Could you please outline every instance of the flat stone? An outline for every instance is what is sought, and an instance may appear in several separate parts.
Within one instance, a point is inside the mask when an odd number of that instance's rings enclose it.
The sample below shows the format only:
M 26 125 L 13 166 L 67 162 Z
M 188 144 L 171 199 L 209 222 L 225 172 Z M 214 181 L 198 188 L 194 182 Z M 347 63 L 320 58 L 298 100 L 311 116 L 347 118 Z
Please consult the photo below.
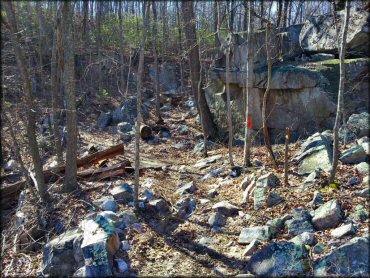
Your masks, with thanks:
M 251 255 L 257 250 L 261 243 L 259 240 L 255 239 L 254 239 L 245 249 L 243 253 L 243 256 L 249 256 Z
M 267 205 L 268 207 L 272 207 L 277 205 L 282 202 L 283 202 L 284 199 L 281 197 L 280 196 L 280 195 L 275 192 L 270 192 L 267 197 Z
M 303 232 L 303 233 L 296 236 L 290 240 L 288 241 L 291 242 L 292 242 L 296 244 L 306 245 L 310 245 L 310 246 L 314 245 L 316 241 L 315 240 L 314 233 L 307 232 Z
M 230 216 L 238 213 L 239 210 L 241 210 L 241 208 L 234 205 L 227 201 L 221 201 L 212 206 L 212 209 L 217 212 L 225 216 Z
M 240 185 L 240 188 L 243 190 L 245 190 L 249 184 L 255 180 L 255 173 L 253 173 L 249 175 L 244 178 Z
M 213 170 L 207 174 L 202 177 L 201 179 L 202 181 L 206 181 L 207 180 L 218 176 L 226 170 L 226 167 L 220 167 L 220 168 Z
M 342 219 L 342 211 L 339 203 L 337 200 L 333 199 L 320 206 L 319 208 L 315 210 L 314 215 L 313 219 L 312 217 L 312 222 L 316 230 L 323 230 L 334 227 L 340 223 Z
M 110 193 L 117 202 L 121 202 L 126 204 L 133 201 L 133 190 L 132 186 L 126 183 L 123 183 L 122 185 L 116 186 L 111 190 L 110 189 Z
M 157 199 L 149 201 L 148 205 L 154 208 L 159 212 L 161 213 L 165 213 L 169 211 L 169 208 L 166 201 L 162 199 Z
M 323 204 L 323 198 L 320 192 L 319 191 L 315 191 L 313 197 L 312 201 L 309 203 L 314 206 L 318 205 Z
M 337 228 L 332 231 L 331 230 L 331 235 L 336 238 L 341 238 L 346 236 L 355 234 L 356 232 L 355 228 L 352 223 L 350 223 L 345 225 L 344 225 Z
M 349 164 L 355 164 L 363 162 L 365 162 L 368 156 L 368 150 L 369 148 L 367 143 L 363 143 L 363 144 L 355 146 L 343 152 L 339 159 L 344 163 Z
M 177 216 L 180 218 L 188 219 L 191 215 L 196 209 L 196 201 L 195 199 L 188 196 L 181 198 L 176 204 L 177 214 Z
M 257 210 L 265 206 L 266 200 L 266 196 L 267 188 L 265 187 L 256 187 L 253 192 L 254 204 L 254 209 Z
M 355 166 L 355 168 L 360 174 L 368 174 L 370 170 L 370 168 L 369 163 L 365 162 L 362 162 L 358 164 Z
M 274 218 L 276 219 L 268 220 L 266 224 L 266 225 L 271 227 L 271 233 L 273 237 L 275 237 L 277 233 L 281 231 L 284 226 L 284 222 L 283 222 L 282 218 Z
M 210 226 L 224 226 L 226 223 L 226 221 L 224 217 L 220 213 L 216 212 L 217 213 L 212 213 L 210 217 L 209 218 L 208 222 Z
M 218 240 L 213 238 L 207 237 L 203 237 L 199 239 L 198 244 L 206 247 L 212 247 L 212 246 L 217 244 L 218 242 Z
M 218 160 L 222 158 L 222 155 L 220 154 L 218 155 L 216 155 L 199 160 L 198 160 L 194 166 L 194 167 L 199 169 L 201 170 L 207 167 L 211 164 L 216 162 Z
M 356 237 L 332 251 L 326 256 L 319 261 L 314 265 L 313 274 L 316 277 L 341 276 L 344 277 L 367 276 L 369 273 L 369 237 Z
M 360 197 L 367 198 L 369 198 L 370 196 L 370 188 L 366 188 L 360 191 L 361 192 L 356 192 L 355 194 Z
M 350 214 L 349 217 L 354 220 L 359 222 L 363 222 L 367 220 L 369 218 L 369 214 L 367 210 L 365 210 L 365 207 L 361 204 L 359 205 L 357 205 L 353 213 Z
M 271 239 L 271 230 L 270 226 L 259 226 L 257 227 L 243 228 L 239 236 L 238 242 L 241 244 L 248 244 L 252 242 L 252 241 L 256 239 L 262 241 L 267 241 Z
M 246 267 L 248 271 L 257 276 L 268 277 L 276 277 L 299 276 L 304 276 L 310 269 L 308 261 L 308 252 L 304 246 L 294 244 L 293 242 L 274 242 L 263 248 L 254 254 L 250 259 Z
M 272 173 L 268 173 L 268 174 L 262 176 L 258 178 L 256 182 L 256 186 L 261 187 L 267 188 L 271 188 L 276 186 L 279 180 L 276 175 Z
M 194 181 L 190 181 L 192 182 L 189 182 L 179 188 L 178 188 L 176 192 L 182 195 L 186 194 L 187 193 L 191 193 L 195 192 L 196 188 L 197 189 Z
M 303 233 L 304 232 L 314 232 L 314 228 L 311 222 L 311 216 L 307 210 L 303 208 L 298 208 L 293 210 L 293 218 L 289 220 L 288 219 L 285 223 L 288 229 L 288 235 L 291 236 L 296 236 Z

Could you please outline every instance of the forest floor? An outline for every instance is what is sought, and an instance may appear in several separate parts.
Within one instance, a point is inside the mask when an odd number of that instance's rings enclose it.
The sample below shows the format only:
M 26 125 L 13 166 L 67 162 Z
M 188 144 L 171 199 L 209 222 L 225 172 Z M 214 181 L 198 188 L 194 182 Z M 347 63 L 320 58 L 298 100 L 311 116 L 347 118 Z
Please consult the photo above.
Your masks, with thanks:
M 298 207 L 305 207 L 309 209 L 308 204 L 312 199 L 314 191 L 320 190 L 326 181 L 325 174 L 313 184 L 304 185 L 305 177 L 298 176 L 297 165 L 289 164 L 289 186 L 283 186 L 283 175 L 284 145 L 274 145 L 273 149 L 277 154 L 279 165 L 277 171 L 273 168 L 264 146 L 252 147 L 252 161 L 259 159 L 264 166 L 248 168 L 241 176 L 233 178 L 228 175 L 231 171 L 229 167 L 217 177 L 204 181 L 199 179 L 212 170 L 228 164 L 228 149 L 223 145 L 215 143 L 208 155 L 219 154 L 223 157 L 202 171 L 193 166 L 197 161 L 203 158 L 201 154 L 192 154 L 193 146 L 199 142 L 200 126 L 196 121 L 196 117 L 184 118 L 189 109 L 182 105 L 183 101 L 164 116 L 165 124 L 170 127 L 171 136 L 158 144 L 152 144 L 142 141 L 140 148 L 142 157 L 163 162 L 168 166 L 158 170 L 143 170 L 140 176 L 140 184 L 149 179 L 153 181 L 149 189 L 153 191 L 157 197 L 163 197 L 172 208 L 181 197 L 176 191 L 179 185 L 193 180 L 198 188 L 191 196 L 197 200 L 197 209 L 186 221 L 172 218 L 164 219 L 154 215 L 143 214 L 138 216 L 143 228 L 136 230 L 132 229 L 127 232 L 126 237 L 132 248 L 123 256 L 133 272 L 140 276 L 183 276 L 234 275 L 242 273 L 249 257 L 243 257 L 244 246 L 237 243 L 241 228 L 264 225 L 268 220 L 283 216 Z M 56 235 L 56 223 L 62 223 L 64 230 L 78 225 L 89 212 L 89 202 L 108 194 L 109 189 L 124 182 L 134 183 L 134 174 L 127 175 L 104 182 L 84 181 L 80 183 L 81 189 L 78 194 L 67 195 L 61 193 L 62 182 L 58 181 L 52 185 L 51 193 L 54 206 L 48 213 L 48 232 L 40 241 L 41 246 Z M 2 276 L 35 276 L 42 263 L 42 247 L 33 252 L 15 252 L 13 247 L 15 220 L 15 207 L 3 218 L 2 247 Z M 286 200 L 275 207 L 254 210 L 252 198 L 247 204 L 242 204 L 243 191 L 239 185 L 246 175 L 254 171 L 258 177 L 269 172 L 275 173 L 281 180 L 275 191 Z M 366 180 L 355 186 L 346 185 L 348 179 L 355 176 L 363 180 L 364 176 L 359 175 L 352 166 L 347 166 L 339 163 L 337 181 L 341 185 L 339 190 L 322 191 L 324 202 L 334 198 L 340 200 L 346 215 L 352 213 L 358 204 L 364 204 L 369 210 L 369 200 L 355 196 L 354 192 L 367 187 Z M 91 119 L 83 116 L 79 126 L 81 155 L 90 144 L 107 148 L 120 142 L 120 135 L 107 132 L 101 132 L 92 127 Z M 242 213 L 236 216 L 227 218 L 227 222 L 218 233 L 212 232 L 208 222 L 214 203 L 225 200 L 242 208 Z M 332 238 L 329 230 L 315 232 L 316 240 L 327 245 Z M 125 155 L 116 159 L 128 158 L 134 166 L 134 140 L 125 146 Z M 243 147 L 233 147 L 235 165 L 242 165 Z M 343 239 L 331 246 L 322 255 L 310 254 L 312 260 L 316 260 L 347 240 Z M 289 156 L 291 159 L 300 146 L 299 142 L 290 144 Z M 284 241 L 289 239 L 286 230 L 277 235 L 272 241 Z M 368 233 L 368 221 L 359 224 L 358 234 Z M 186 134 L 180 134 L 175 130 L 180 124 L 188 126 L 190 131 Z M 206 247 L 198 242 L 203 237 L 212 238 L 212 243 Z M 218 195 L 213 198 L 207 197 L 208 191 L 217 187 Z M 188 148 L 177 149 L 172 146 L 179 143 L 190 143 Z M 118 209 L 123 210 L 129 206 L 120 204 Z M 140 192 L 149 187 L 141 186 Z M 267 245 L 263 242 L 260 248 Z

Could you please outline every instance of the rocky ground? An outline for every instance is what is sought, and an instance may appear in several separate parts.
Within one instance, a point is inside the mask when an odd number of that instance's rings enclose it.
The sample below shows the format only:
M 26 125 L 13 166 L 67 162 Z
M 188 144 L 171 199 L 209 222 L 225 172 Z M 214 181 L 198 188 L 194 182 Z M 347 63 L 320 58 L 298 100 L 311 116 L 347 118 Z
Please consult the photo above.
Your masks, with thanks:
M 2 249 L 2 275 L 32 276 L 42 272 L 46 275 L 67 274 L 78 276 L 90 275 L 141 276 L 174 276 L 237 275 L 250 273 L 256 275 L 310 275 L 325 276 L 329 274 L 348 275 L 366 275 L 369 270 L 369 240 L 368 233 L 369 215 L 368 138 L 354 138 L 365 131 L 359 120 L 353 122 L 352 142 L 341 148 L 342 156 L 338 168 L 337 183 L 329 186 L 327 168 L 332 139 L 330 132 L 318 133 L 305 140 L 290 144 L 289 185 L 283 185 L 284 145 L 273 145 L 279 164 L 278 169 L 274 169 L 263 146 L 252 147 L 253 167 L 229 169 L 227 148 L 219 143 L 212 143 L 208 158 L 202 158 L 201 130 L 192 100 L 167 103 L 162 108 L 165 124 L 169 130 L 156 132 L 154 138 L 141 142 L 141 153 L 144 160 L 151 162 L 154 166 L 141 172 L 140 181 L 140 210 L 134 214 L 132 200 L 134 176 L 130 174 L 104 182 L 83 181 L 79 192 L 67 195 L 61 193 L 61 181 L 52 184 L 49 190 L 53 199 L 50 207 L 42 208 L 33 204 L 30 192 L 23 194 L 17 209 L 10 210 L 4 218 Z M 126 144 L 124 156 L 115 158 L 115 162 L 127 158 L 134 163 L 134 141 L 126 123 L 116 127 L 106 127 L 111 121 L 111 114 L 104 124 L 99 116 L 97 128 L 91 128 L 91 121 L 80 122 L 80 151 L 81 155 L 93 145 L 98 149 L 107 148 L 124 140 Z M 233 150 L 236 165 L 242 165 L 243 148 L 236 146 Z M 43 235 L 30 240 L 27 233 L 36 228 Z M 16 229 L 24 229 L 24 233 L 15 237 Z M 8 169 L 12 170 L 12 165 L 8 162 Z M 114 161 L 107 161 L 108 166 Z

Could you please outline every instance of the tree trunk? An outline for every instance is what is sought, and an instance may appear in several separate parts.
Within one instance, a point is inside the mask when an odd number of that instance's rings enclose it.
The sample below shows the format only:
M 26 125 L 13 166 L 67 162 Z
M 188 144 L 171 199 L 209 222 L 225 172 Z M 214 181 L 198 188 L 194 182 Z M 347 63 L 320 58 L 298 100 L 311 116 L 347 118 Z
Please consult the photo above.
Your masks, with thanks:
M 167 11 L 167 1 L 165 0 L 162 3 L 162 12 L 161 10 L 163 27 L 162 30 L 163 35 L 162 44 L 162 64 L 163 64 L 165 60 L 164 56 L 166 52 L 168 39 L 168 30 Z
M 288 12 L 289 0 L 284 0 L 284 4 L 283 19 L 283 27 L 287 27 L 288 22 L 287 21 Z
M 101 94 L 103 89 L 102 83 L 102 79 L 101 54 L 101 45 L 102 41 L 101 36 L 101 26 L 102 16 L 103 2 L 101 1 L 98 2 L 97 13 L 97 30 L 98 28 L 97 35 L 97 40 L 98 66 L 98 93 Z
M 260 17 L 261 15 L 260 22 L 260 27 L 263 28 L 264 26 L 264 19 L 263 21 L 264 17 L 264 0 L 261 0 L 260 3 Z
M 149 15 L 149 9 L 150 5 L 146 0 L 143 5 L 143 9 L 142 13 L 143 17 L 143 24 L 142 41 L 140 47 L 140 52 L 138 69 L 137 78 L 137 118 L 136 123 L 135 146 L 135 177 L 134 200 L 134 205 L 136 210 L 140 209 L 139 208 L 138 200 L 139 182 L 139 178 L 140 156 L 140 130 L 142 119 L 141 105 L 142 99 L 142 88 L 144 65 L 144 51 L 146 36 L 148 19 L 147 18 Z
M 220 46 L 220 44 L 217 32 L 218 26 L 218 21 L 219 17 L 218 12 L 218 2 L 216 1 L 214 1 L 214 12 L 215 16 L 214 29 L 215 33 L 214 42 L 214 46 L 216 50 L 219 50 Z
M 266 30 L 266 40 L 265 38 L 266 44 L 267 63 L 268 65 L 268 77 L 266 89 L 263 99 L 262 113 L 263 129 L 265 143 L 267 150 L 270 155 L 270 157 L 272 160 L 274 167 L 276 167 L 276 162 L 274 154 L 271 147 L 267 124 L 266 110 L 267 102 L 268 99 L 271 86 L 272 72 L 272 65 L 270 49 L 270 19 L 269 21 Z
M 120 48 L 120 64 L 121 62 L 120 69 L 120 91 L 123 96 L 124 96 L 125 89 L 125 85 L 124 66 L 124 54 L 123 35 L 123 14 L 122 1 L 119 1 L 119 24 L 120 34 L 119 38 Z
M 199 82 L 200 76 L 200 66 L 199 47 L 197 41 L 195 23 L 195 18 L 193 8 L 193 1 L 186 1 L 182 3 L 182 11 L 184 23 L 184 30 L 187 44 L 189 59 L 191 78 L 192 89 L 198 109 L 199 114 L 201 115 L 202 121 L 204 121 L 205 131 L 209 138 L 212 138 L 215 134 L 215 130 L 213 121 L 212 116 L 206 101 L 204 89 L 201 89 L 201 94 L 198 102 L 198 97 L 197 86 Z
M 277 27 L 280 27 L 281 20 L 282 14 L 283 4 L 283 0 L 278 0 L 278 12 L 277 25 L 276 23 Z
M 291 134 L 290 129 L 288 126 L 286 129 L 285 145 L 284 166 L 284 185 L 287 186 L 288 186 L 288 158 L 289 148 L 290 138 Z
M 252 92 L 254 80 L 254 20 L 252 12 L 254 8 L 252 0 L 249 5 L 249 15 L 248 32 L 248 36 L 247 40 L 248 46 L 247 76 L 246 85 L 246 119 L 247 121 L 245 129 L 245 133 L 244 156 L 244 160 L 243 165 L 246 167 L 251 165 L 250 156 L 251 152 L 251 122 L 252 123 L 251 112 L 252 99 L 253 95 Z M 250 125 L 248 121 L 251 121 Z
M 65 55 L 64 53 L 65 62 L 63 75 L 64 77 L 64 83 L 66 94 L 66 119 L 67 137 L 66 164 L 66 170 L 64 184 L 64 192 L 70 192 L 78 188 L 77 179 L 77 117 L 76 104 L 75 81 L 74 52 L 72 22 L 72 17 L 71 2 L 65 2 L 62 11 L 63 17 L 64 43 Z
M 155 93 L 156 103 L 155 107 L 157 122 L 159 123 L 163 121 L 160 114 L 160 90 L 159 75 L 160 75 L 158 62 L 157 47 L 157 36 L 154 34 L 157 34 L 158 30 L 157 29 L 157 13 L 156 4 L 153 0 L 152 4 L 153 16 L 153 33 L 154 35 L 152 48 L 154 61 L 155 73 Z
M 344 102 L 343 100 L 344 96 L 345 68 L 345 63 L 344 63 L 346 47 L 346 41 L 349 21 L 350 11 L 350 5 L 348 0 L 347 0 L 345 8 L 346 8 L 346 13 L 345 20 L 342 32 L 341 46 L 338 45 L 339 50 L 340 54 L 340 75 L 338 95 L 337 110 L 335 122 L 333 131 L 334 135 L 333 150 L 333 161 L 332 168 L 330 174 L 329 183 L 333 183 L 335 179 L 336 170 L 338 165 L 339 155 L 339 132 L 340 118 L 343 113 L 344 107 L 343 108 Z
M 57 69 L 58 69 L 57 48 L 57 44 L 58 32 L 61 36 L 61 31 L 58 27 L 58 20 L 60 23 L 60 14 L 56 14 L 55 19 L 53 39 L 52 53 L 51 62 L 51 88 L 52 106 L 53 124 L 54 140 L 57 159 L 58 164 L 63 164 L 63 156 L 60 138 L 59 121 L 59 103 L 58 92 L 60 92 L 60 74 Z
M 89 1 L 84 1 L 83 4 L 83 21 L 82 34 L 83 40 L 85 43 L 87 47 L 88 44 L 88 25 L 88 9 Z
M 23 89 L 25 92 L 25 97 L 27 108 L 26 115 L 27 113 L 27 135 L 29 148 L 31 153 L 32 159 L 34 166 L 35 175 L 36 179 L 38 192 L 40 196 L 42 201 L 46 201 L 48 199 L 47 188 L 46 183 L 45 185 L 42 169 L 42 164 L 35 132 L 36 127 L 35 122 L 35 113 L 34 109 L 35 105 L 33 101 L 31 82 L 29 75 L 28 69 L 26 67 L 26 61 L 24 52 L 20 45 L 20 41 L 16 18 L 12 2 L 5 1 L 3 4 L 6 11 L 7 16 L 8 24 L 11 34 L 11 40 L 14 48 L 16 59 L 17 64 L 21 74 Z
M 182 42 L 183 44 L 181 23 L 180 12 L 179 3 L 180 2 L 176 1 L 176 9 L 178 26 L 179 38 L 178 43 L 180 55 L 180 80 L 181 92 L 184 93 L 184 88 L 185 90 L 184 83 L 184 74 L 183 55 L 183 49 Z

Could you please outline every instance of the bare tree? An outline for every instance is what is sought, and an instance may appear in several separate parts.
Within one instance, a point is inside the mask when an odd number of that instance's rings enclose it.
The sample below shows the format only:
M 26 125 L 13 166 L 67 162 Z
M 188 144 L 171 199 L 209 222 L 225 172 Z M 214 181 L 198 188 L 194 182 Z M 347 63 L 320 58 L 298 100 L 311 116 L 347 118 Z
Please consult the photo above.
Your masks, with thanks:
M 157 47 L 157 35 L 156 37 L 157 31 L 157 12 L 156 5 L 155 1 L 152 2 L 153 18 L 153 34 L 154 38 L 152 44 L 152 48 L 154 61 L 155 73 L 155 87 L 156 107 L 156 115 L 157 121 L 158 123 L 163 122 L 163 121 L 160 114 L 160 92 L 159 73 L 160 75 L 158 62 Z
M 123 96 L 124 94 L 125 81 L 124 68 L 124 53 L 123 34 L 123 12 L 122 1 L 119 1 L 119 30 L 120 36 L 119 34 L 120 53 L 120 64 L 121 62 L 120 69 L 120 85 L 119 90 Z
M 254 80 L 254 25 L 253 10 L 254 8 L 253 1 L 249 1 L 249 17 L 247 37 L 248 49 L 247 57 L 246 82 L 246 91 L 245 89 L 246 95 L 246 112 L 245 112 L 247 123 L 246 122 L 245 133 L 244 156 L 244 160 L 243 165 L 246 167 L 251 165 L 250 157 L 251 151 L 251 132 L 250 128 L 252 123 L 247 122 L 252 121 L 251 116 L 252 92 Z
M 215 130 L 213 121 L 212 116 L 205 98 L 205 93 L 203 87 L 200 91 L 200 94 L 198 98 L 198 87 L 200 76 L 200 65 L 199 48 L 197 40 L 196 32 L 195 19 L 193 7 L 193 1 L 186 1 L 182 3 L 182 11 L 184 23 L 184 31 L 186 39 L 188 51 L 190 68 L 191 78 L 192 90 L 201 120 L 205 132 L 207 137 L 211 138 L 215 135 Z
M 7 1 L 3 3 L 7 15 L 8 27 L 10 31 L 10 37 L 14 48 L 17 64 L 21 74 L 23 89 L 25 92 L 25 99 L 27 107 L 26 110 L 27 120 L 27 135 L 29 148 L 34 166 L 36 185 L 38 192 L 42 201 L 46 201 L 48 198 L 47 187 L 44 181 L 44 177 L 42 168 L 42 164 L 35 132 L 36 127 L 35 122 L 36 115 L 34 108 L 35 104 L 33 100 L 31 82 L 29 75 L 28 69 L 26 66 L 26 60 L 25 55 L 20 43 L 17 20 L 16 20 L 13 3 L 14 2 Z
M 77 121 L 76 100 L 75 83 L 74 48 L 73 44 L 72 15 L 71 2 L 64 2 L 62 12 L 63 18 L 62 18 L 64 34 L 63 38 L 64 50 L 65 50 L 64 55 L 65 62 L 63 76 L 64 86 L 66 93 L 66 117 L 67 139 L 66 162 L 64 189 L 65 192 L 70 192 L 78 188 L 77 179 Z
M 346 14 L 345 13 L 344 23 L 342 31 L 341 45 L 338 44 L 339 51 L 340 55 L 340 76 L 338 94 L 337 112 L 333 131 L 334 135 L 333 150 L 333 155 L 332 168 L 330 174 L 329 183 L 333 183 L 335 179 L 336 170 L 338 165 L 339 155 L 339 132 L 340 118 L 343 114 L 344 107 L 344 93 L 345 71 L 345 63 L 344 61 L 346 49 L 346 41 L 348 29 L 350 12 L 350 4 L 348 0 L 347 0 L 345 4 Z
M 142 103 L 142 95 L 144 64 L 144 51 L 148 22 L 149 10 L 150 4 L 146 1 L 144 1 L 142 14 L 143 18 L 143 24 L 142 41 L 140 45 L 140 50 L 138 70 L 137 77 L 137 118 L 136 123 L 135 146 L 135 177 L 134 200 L 134 204 L 136 211 L 139 207 L 138 202 L 139 180 L 140 155 L 140 129 L 142 121 L 142 113 L 141 109 Z
M 276 167 L 276 161 L 270 142 L 269 133 L 268 135 L 267 118 L 266 114 L 267 102 L 270 92 L 272 77 L 272 63 L 270 50 L 271 46 L 270 41 L 270 30 L 271 26 L 270 19 L 267 24 L 265 40 L 268 70 L 268 76 L 266 90 L 264 94 L 263 100 L 262 113 L 263 129 L 265 144 L 268 152 L 273 163 L 274 167 Z M 269 14 L 270 16 L 271 8 L 271 4 Z

